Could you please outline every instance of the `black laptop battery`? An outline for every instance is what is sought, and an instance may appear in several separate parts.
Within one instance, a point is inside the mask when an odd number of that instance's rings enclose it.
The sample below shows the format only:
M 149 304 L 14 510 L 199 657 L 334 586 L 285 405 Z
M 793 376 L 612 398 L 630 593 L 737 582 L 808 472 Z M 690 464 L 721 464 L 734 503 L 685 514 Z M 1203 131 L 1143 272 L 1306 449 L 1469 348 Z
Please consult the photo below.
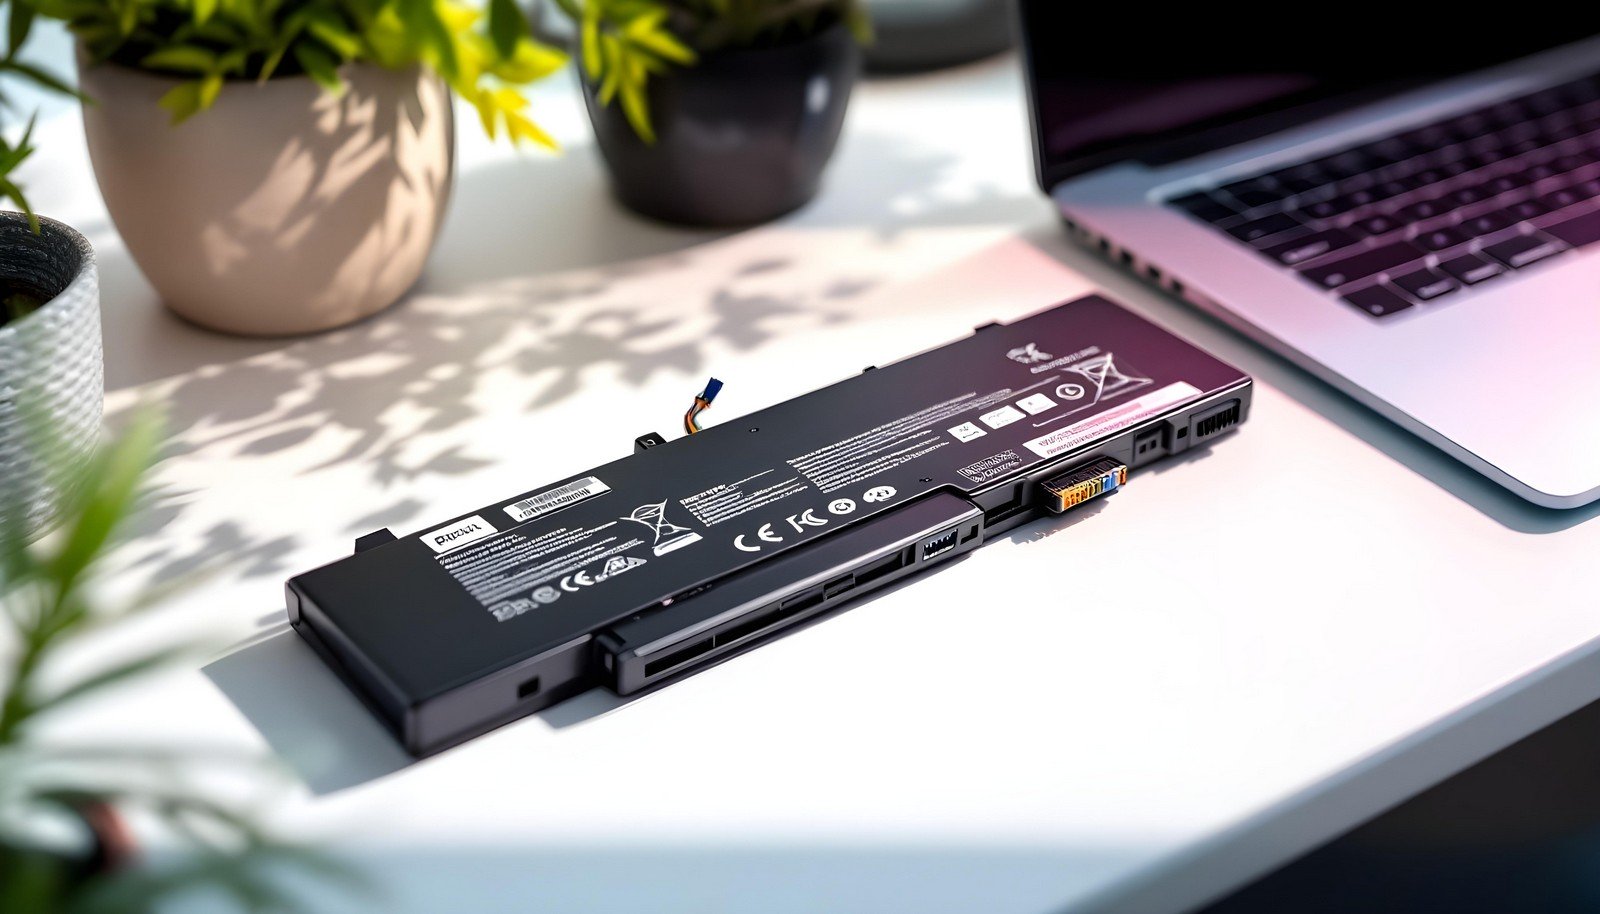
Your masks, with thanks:
M 358 540 L 356 554 L 291 579 L 286 586 L 289 621 L 414 755 L 427 755 L 600 685 L 629 696 L 722 661 L 867 593 L 957 558 L 992 538 L 1032 519 L 1114 493 L 1127 483 L 1129 470 L 1202 444 L 1242 423 L 1250 408 L 1251 378 L 1105 299 L 1089 296 L 1005 325 L 987 324 L 971 336 L 674 441 L 646 435 L 635 454 L 399 538 L 383 530 Z

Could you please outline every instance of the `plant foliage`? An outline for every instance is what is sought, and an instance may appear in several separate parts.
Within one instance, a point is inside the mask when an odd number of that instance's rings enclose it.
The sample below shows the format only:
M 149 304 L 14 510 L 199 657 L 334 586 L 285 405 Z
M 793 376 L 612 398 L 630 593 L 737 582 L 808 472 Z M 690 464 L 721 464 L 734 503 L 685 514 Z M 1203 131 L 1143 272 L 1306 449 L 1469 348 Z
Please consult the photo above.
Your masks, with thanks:
M 55 743 L 40 732 L 63 711 L 153 671 L 194 650 L 195 644 L 162 644 L 94 667 L 73 664 L 68 677 L 60 657 L 148 609 L 148 603 L 112 611 L 94 600 L 89 585 L 97 565 L 141 500 L 143 476 L 156 451 L 160 424 L 147 415 L 73 474 L 64 497 L 61 527 L 37 542 L 29 542 L 20 510 L 9 510 L 0 526 L 0 911 L 102 914 L 148 912 L 172 897 L 199 892 L 218 893 L 249 911 L 297 911 L 275 880 L 288 868 L 331 880 L 354 881 L 349 871 L 311 851 L 277 843 L 237 809 L 208 799 L 189 786 L 196 758 L 175 750 Z M 108 870 L 77 842 L 61 841 L 62 827 L 121 821 L 122 812 L 139 812 L 141 821 L 159 823 L 181 840 L 184 852 L 170 865 L 141 864 Z
M 347 64 L 370 64 L 392 69 L 426 66 L 475 107 L 488 134 L 552 148 L 555 141 L 526 115 L 527 99 L 519 88 L 559 70 L 567 60 L 561 51 L 535 41 L 516 0 L 488 0 L 487 11 L 467 0 L 11 0 L 36 3 L 42 13 L 66 21 L 94 62 L 112 62 L 184 79 L 161 99 L 176 123 L 212 106 L 229 80 L 265 80 L 304 73 L 333 94 L 344 90 L 339 68 Z
M 37 17 L 37 10 L 32 0 L 0 0 L 0 8 L 6 21 L 6 38 L 4 56 L 0 60 L 0 76 L 8 76 L 30 82 L 45 89 L 77 96 L 76 91 L 61 78 L 48 70 L 24 59 L 22 53 Z M 35 151 L 31 141 L 34 122 L 31 117 L 21 135 L 15 139 L 0 137 L 0 201 L 9 201 L 26 215 L 35 234 L 40 232 L 39 223 L 20 186 L 13 177 L 13 172 Z M 11 101 L 0 92 L 0 106 L 11 107 Z
M 871 30 L 861 0 L 555 0 L 562 10 L 578 24 L 584 75 L 596 86 L 598 100 L 607 106 L 617 100 L 633 129 L 647 144 L 655 141 L 647 99 L 648 80 L 672 67 L 693 65 L 700 54 L 724 48 L 757 46 L 814 31 L 844 21 L 863 44 L 871 40 Z

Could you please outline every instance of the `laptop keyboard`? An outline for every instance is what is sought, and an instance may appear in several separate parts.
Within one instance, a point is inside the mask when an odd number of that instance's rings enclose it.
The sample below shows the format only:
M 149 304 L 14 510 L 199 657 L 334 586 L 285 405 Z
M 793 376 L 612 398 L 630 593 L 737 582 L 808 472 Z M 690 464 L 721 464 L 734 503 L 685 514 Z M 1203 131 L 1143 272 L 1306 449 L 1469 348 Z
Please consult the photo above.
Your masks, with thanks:
M 1549 262 L 1574 249 L 1600 243 L 1600 72 L 1568 83 L 1500 102 L 1313 159 L 1166 201 L 1348 304 L 1380 319 L 1418 306 L 1446 302 L 1462 290 Z

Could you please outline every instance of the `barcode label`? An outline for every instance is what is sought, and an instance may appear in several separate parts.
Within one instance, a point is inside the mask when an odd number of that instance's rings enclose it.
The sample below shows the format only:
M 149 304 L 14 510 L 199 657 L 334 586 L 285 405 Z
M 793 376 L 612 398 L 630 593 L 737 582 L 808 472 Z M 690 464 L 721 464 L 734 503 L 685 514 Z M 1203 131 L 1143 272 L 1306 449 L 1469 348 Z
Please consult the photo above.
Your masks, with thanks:
M 521 523 L 611 490 L 608 486 L 595 477 L 589 476 L 522 500 L 508 506 L 503 510 L 516 522 Z

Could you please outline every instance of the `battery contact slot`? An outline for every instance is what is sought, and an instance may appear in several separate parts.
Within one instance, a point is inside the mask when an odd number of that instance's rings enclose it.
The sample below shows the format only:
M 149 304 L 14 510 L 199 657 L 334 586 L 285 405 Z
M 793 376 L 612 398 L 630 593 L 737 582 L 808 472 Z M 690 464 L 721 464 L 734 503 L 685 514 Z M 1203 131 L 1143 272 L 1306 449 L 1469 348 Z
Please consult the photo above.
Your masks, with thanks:
M 916 560 L 917 546 L 909 546 L 818 586 L 814 586 L 754 612 L 735 624 L 687 647 L 646 663 L 645 674 L 647 678 L 672 670 L 710 651 L 730 645 L 771 628 L 788 619 L 862 585 L 894 573 L 912 564 Z M 958 527 L 949 534 L 953 538 L 960 531 Z
M 648 677 L 674 667 L 710 651 L 713 646 L 713 638 L 707 638 L 692 645 L 647 663 L 645 667 L 645 675 Z

